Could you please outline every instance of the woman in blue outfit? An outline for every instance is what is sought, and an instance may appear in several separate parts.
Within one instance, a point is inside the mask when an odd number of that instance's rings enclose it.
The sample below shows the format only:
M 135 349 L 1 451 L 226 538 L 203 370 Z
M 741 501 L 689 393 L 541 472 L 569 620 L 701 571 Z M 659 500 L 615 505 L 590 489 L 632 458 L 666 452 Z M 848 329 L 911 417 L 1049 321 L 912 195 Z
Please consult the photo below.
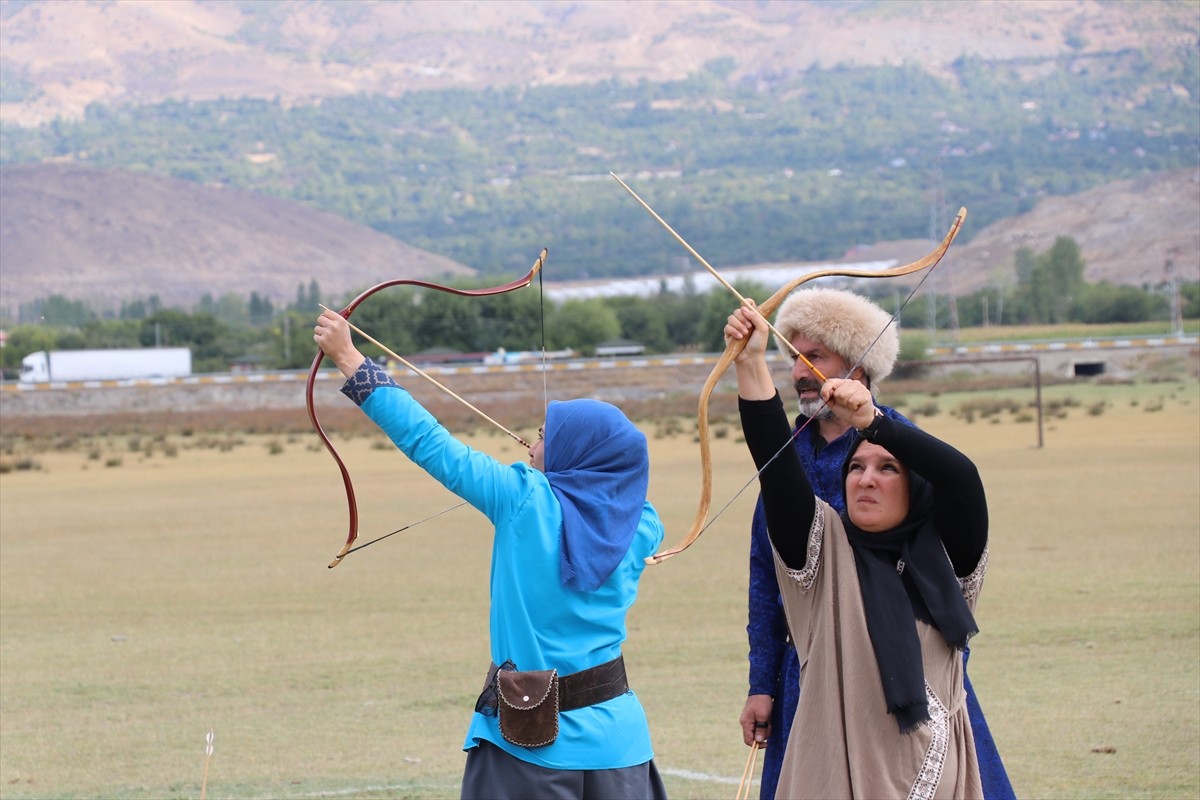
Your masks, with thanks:
M 646 558 L 658 550 L 664 531 L 654 507 L 646 499 L 649 469 L 646 437 L 615 407 L 592 399 L 550 403 L 538 441 L 529 448 L 530 463 L 504 464 L 459 442 L 381 368 L 354 348 L 345 318 L 327 310 L 318 320 L 313 338 L 348 380 L 342 389 L 408 458 L 484 514 L 494 526 L 490 580 L 490 667 L 465 739 L 467 758 L 461 793 L 463 798 L 665 798 L 665 791 L 654 762 L 647 720 L 637 696 L 628 689 L 621 652 L 626 614 L 634 602 Z

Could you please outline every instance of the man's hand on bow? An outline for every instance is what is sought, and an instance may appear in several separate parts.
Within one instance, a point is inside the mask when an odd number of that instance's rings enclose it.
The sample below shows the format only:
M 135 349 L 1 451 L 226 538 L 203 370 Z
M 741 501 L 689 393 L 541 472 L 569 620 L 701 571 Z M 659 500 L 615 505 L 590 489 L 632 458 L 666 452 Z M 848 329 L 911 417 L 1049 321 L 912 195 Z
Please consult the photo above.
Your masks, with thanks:
M 743 735 L 744 742 L 748 747 L 757 741 L 760 747 L 766 747 L 771 734 L 770 719 L 774 701 L 771 695 L 761 694 L 753 694 L 748 697 L 739 720 Z

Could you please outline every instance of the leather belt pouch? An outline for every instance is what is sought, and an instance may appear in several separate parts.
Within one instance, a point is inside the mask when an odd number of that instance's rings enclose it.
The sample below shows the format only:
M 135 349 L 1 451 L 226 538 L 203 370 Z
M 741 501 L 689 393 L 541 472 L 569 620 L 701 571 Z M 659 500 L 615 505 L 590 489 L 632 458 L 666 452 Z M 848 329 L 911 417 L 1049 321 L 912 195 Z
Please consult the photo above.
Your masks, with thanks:
M 559 695 L 559 683 L 557 670 L 524 671 L 505 670 L 501 668 L 496 673 L 498 696 L 497 708 L 501 733 L 508 742 L 519 746 L 532 748 L 548 745 L 555 741 L 558 735 Z

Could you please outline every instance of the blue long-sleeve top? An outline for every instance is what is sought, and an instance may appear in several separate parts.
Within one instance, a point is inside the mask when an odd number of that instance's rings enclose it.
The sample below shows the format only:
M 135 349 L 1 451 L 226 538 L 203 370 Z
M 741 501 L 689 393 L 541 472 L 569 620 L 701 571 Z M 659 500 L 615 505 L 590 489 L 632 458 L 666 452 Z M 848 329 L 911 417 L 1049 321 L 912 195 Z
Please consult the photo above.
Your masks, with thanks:
M 660 546 L 665 532 L 654 507 L 646 501 L 632 545 L 620 564 L 598 589 L 586 593 L 564 587 L 560 574 L 562 508 L 543 473 L 524 463 L 504 464 L 459 442 L 381 368 L 368 360 L 342 390 L 385 432 L 405 455 L 451 491 L 483 513 L 495 527 L 490 578 L 490 656 L 496 665 L 511 659 L 520 670 L 557 669 L 563 676 L 607 662 L 619 655 L 626 635 L 626 613 L 633 604 L 645 562 Z M 552 745 L 527 749 L 506 742 L 495 717 L 474 712 L 463 747 L 469 750 L 485 739 L 523 761 L 553 769 L 590 770 L 633 767 L 653 759 L 648 725 L 640 702 L 632 691 L 602 703 L 561 713 L 558 739 Z

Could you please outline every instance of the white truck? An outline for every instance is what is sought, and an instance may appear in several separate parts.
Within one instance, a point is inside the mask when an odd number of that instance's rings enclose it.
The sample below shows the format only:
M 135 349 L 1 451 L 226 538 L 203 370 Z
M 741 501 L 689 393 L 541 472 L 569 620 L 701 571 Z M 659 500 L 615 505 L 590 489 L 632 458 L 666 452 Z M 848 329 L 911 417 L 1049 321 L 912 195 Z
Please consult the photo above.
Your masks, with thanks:
M 140 348 L 136 349 L 113 349 L 42 351 L 31 353 L 23 358 L 19 382 L 24 383 L 36 383 L 182 377 L 192 375 L 192 354 L 189 348 Z

